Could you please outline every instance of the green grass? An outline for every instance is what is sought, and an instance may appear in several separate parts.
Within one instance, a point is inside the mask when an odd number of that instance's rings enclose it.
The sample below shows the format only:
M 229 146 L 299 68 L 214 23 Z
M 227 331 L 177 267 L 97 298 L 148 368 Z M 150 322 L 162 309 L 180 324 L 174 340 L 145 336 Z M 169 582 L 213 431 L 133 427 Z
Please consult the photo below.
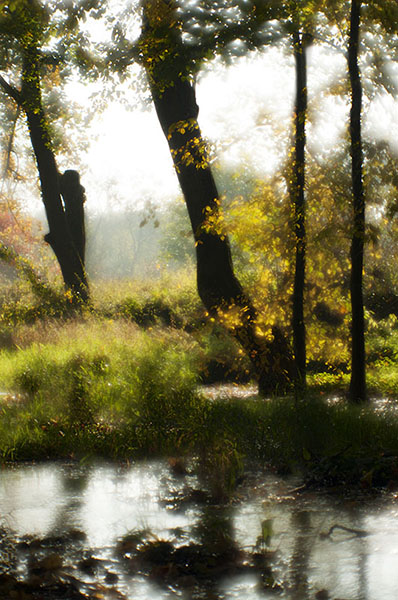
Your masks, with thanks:
M 1 422 L 1 451 L 4 457 L 24 458 L 37 458 L 41 454 L 74 451 L 67 443 L 71 434 L 78 440 L 98 424 L 102 424 L 101 448 L 104 442 L 103 435 L 108 432 L 113 445 L 114 430 L 122 430 L 132 451 L 165 451 L 166 447 L 177 444 L 178 433 L 186 414 L 190 414 L 196 401 L 197 380 L 194 367 L 195 343 L 183 331 L 155 329 L 144 331 L 126 320 L 107 321 L 90 318 L 86 321 L 78 319 L 62 323 L 55 321 L 43 322 L 33 331 L 25 331 L 24 346 L 17 350 L 3 350 L 0 356 L 2 371 L 1 384 L 4 389 L 17 393 L 17 400 L 4 407 Z M 43 439 L 50 438 L 55 448 L 51 451 L 47 443 L 42 453 Z M 117 455 L 120 449 L 107 447 L 107 451 Z M 88 450 L 97 451 L 95 438 Z M 30 456 L 26 450 L 29 437 L 32 441 L 29 448 Z M 15 425 L 9 428 L 10 419 L 14 419 Z M 58 436 L 54 438 L 54 427 Z
M 3 402 L 0 411 L 0 457 L 3 461 L 100 456 L 128 459 L 151 455 L 178 455 L 196 457 L 199 471 L 215 496 L 221 497 L 234 487 L 246 458 L 269 464 L 281 472 L 304 472 L 316 482 L 356 484 L 366 481 L 384 485 L 398 476 L 398 416 L 390 410 L 376 412 L 371 408 L 350 406 L 342 401 L 328 403 L 320 393 L 299 401 L 291 397 L 264 400 L 255 396 L 249 399 L 209 400 L 198 392 L 198 370 L 202 349 L 192 336 L 180 330 L 160 328 L 145 330 L 126 320 L 104 320 L 91 316 L 87 319 L 51 320 L 24 332 L 24 345 L 18 350 L 10 349 L 0 352 L 1 385 L 17 395 Z
M 189 284 L 183 283 L 168 296 L 160 284 L 153 292 L 143 287 L 112 291 L 111 287 L 94 289 L 94 306 L 78 315 L 26 317 L 22 298 L 9 300 L 2 321 L 0 361 L 0 387 L 10 394 L 0 402 L 0 461 L 102 456 L 128 460 L 147 455 L 178 455 L 195 457 L 197 467 L 213 494 L 219 497 L 233 489 L 246 459 L 259 460 L 282 472 L 304 472 L 310 480 L 317 482 L 371 485 L 385 485 L 398 479 L 398 415 L 392 410 L 376 411 L 369 407 L 348 406 L 344 401 L 328 402 L 326 398 L 333 395 L 342 397 L 348 386 L 349 374 L 334 367 L 325 372 L 309 373 L 309 396 L 300 402 L 293 398 L 208 400 L 199 393 L 199 384 L 221 377 L 237 381 L 246 379 L 250 374 L 248 362 L 235 342 L 218 326 L 207 322 Z M 368 338 L 371 360 L 368 379 L 371 392 L 398 399 L 398 335 L 395 322 L 372 325 Z M 165 324 L 165 313 L 174 316 Z

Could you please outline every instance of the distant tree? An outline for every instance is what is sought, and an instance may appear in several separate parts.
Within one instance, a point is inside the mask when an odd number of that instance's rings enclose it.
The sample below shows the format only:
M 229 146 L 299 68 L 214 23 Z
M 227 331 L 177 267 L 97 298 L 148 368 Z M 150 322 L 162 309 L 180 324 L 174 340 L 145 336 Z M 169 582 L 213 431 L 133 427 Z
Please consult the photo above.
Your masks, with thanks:
M 0 243 L 16 255 L 21 256 L 27 259 L 37 258 L 35 255 L 35 250 L 37 246 L 38 237 L 37 233 L 39 229 L 36 223 L 32 219 L 22 215 L 15 204 L 7 199 L 3 193 L 0 193 Z M 4 260 L 4 264 L 0 264 L 0 276 L 5 280 L 14 278 L 14 270 L 10 269 L 8 260 Z M 4 254 L 5 257 L 9 255 Z
M 185 204 L 183 201 L 179 200 L 171 205 L 165 214 L 161 228 L 160 253 L 162 260 L 172 267 L 180 267 L 189 264 L 194 264 L 195 258 L 195 248 L 190 223 Z
M 75 171 L 66 171 L 62 176 L 58 171 L 51 131 L 51 125 L 47 116 L 43 100 L 42 89 L 43 74 L 57 69 L 56 51 L 44 49 L 55 28 L 55 24 L 51 20 L 50 11 L 38 0 L 17 0 L 10 2 L 2 0 L 0 4 L 0 39 L 1 43 L 0 62 L 2 69 L 8 74 L 9 80 L 0 75 L 0 90 L 13 101 L 25 115 L 39 174 L 42 196 L 50 232 L 45 237 L 57 257 L 66 287 L 77 301 L 88 301 L 89 291 L 84 262 L 85 233 L 84 228 L 84 188 L 80 185 L 79 174 Z
M 158 274 L 157 264 L 159 256 L 159 246 L 160 228 L 156 217 L 148 219 L 148 211 L 130 209 L 114 212 L 105 209 L 102 214 L 89 216 L 87 227 L 88 234 L 87 255 L 87 270 L 91 279 L 153 278 Z M 106 246 L 107 251 L 103 252 Z

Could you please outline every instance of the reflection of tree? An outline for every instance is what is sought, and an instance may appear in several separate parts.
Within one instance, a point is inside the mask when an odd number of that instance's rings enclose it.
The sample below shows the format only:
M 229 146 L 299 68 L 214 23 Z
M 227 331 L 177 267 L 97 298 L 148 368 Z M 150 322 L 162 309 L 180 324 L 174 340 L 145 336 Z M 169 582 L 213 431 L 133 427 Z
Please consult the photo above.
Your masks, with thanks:
M 367 549 L 362 547 L 358 555 L 358 596 L 364 600 L 368 600 L 367 572 Z
M 76 516 L 76 510 L 80 506 L 84 492 L 87 488 L 90 480 L 91 470 L 88 468 L 77 468 L 76 465 L 65 465 L 60 471 L 60 498 L 55 507 L 54 513 L 54 519 L 52 529 L 52 534 L 64 534 L 69 531 L 76 530 L 78 523 Z
M 291 558 L 290 570 L 292 575 L 291 586 L 295 600 L 307 600 L 309 597 L 308 574 L 310 557 L 314 541 L 313 537 L 310 533 L 311 527 L 311 512 L 304 510 L 296 510 L 292 512 L 292 533 L 296 532 L 293 552 Z
M 313 565 L 320 570 L 323 582 L 327 581 L 330 588 L 336 593 L 349 587 L 361 600 L 368 600 L 366 562 L 368 550 L 365 544 L 365 539 L 368 533 L 363 527 L 361 515 L 356 507 L 347 508 L 343 506 L 335 510 L 333 515 L 336 521 L 323 531 L 319 531 L 319 538 L 324 541 L 314 550 Z M 325 525 L 321 523 L 322 530 Z
M 210 505 L 205 505 L 202 509 L 199 519 L 193 529 L 193 535 L 202 546 L 204 550 L 226 560 L 236 558 L 238 550 L 235 540 L 234 528 L 233 528 L 231 507 L 222 505 L 218 506 Z
M 12 535 L 8 529 L 0 525 L 0 576 L 4 573 L 16 570 L 17 566 L 16 545 Z
M 201 511 L 198 519 L 192 530 L 193 537 L 197 544 L 190 544 L 197 547 L 196 565 L 192 565 L 197 572 L 198 586 L 200 590 L 200 597 L 206 598 L 210 597 L 215 600 L 219 597 L 219 585 L 220 579 L 229 575 L 237 575 L 242 568 L 241 561 L 241 553 L 235 540 L 235 535 L 232 518 L 233 513 L 231 507 L 227 505 L 218 505 L 206 504 L 201 507 Z
M 40 523 L 41 532 L 38 536 L 18 534 L 9 527 L 0 525 L 0 598 L 36 598 L 44 596 L 50 598 L 57 597 L 54 591 L 57 585 L 58 569 L 63 566 L 76 564 L 81 555 L 82 548 L 81 544 L 85 537 L 83 532 L 77 530 L 78 520 L 75 516 L 78 505 L 88 484 L 91 470 L 79 468 L 74 465 L 59 466 L 54 464 L 35 474 L 39 477 L 40 495 L 38 502 L 42 503 L 45 510 L 45 520 L 51 524 L 47 527 Z M 69 576 L 62 574 L 66 598 L 78 597 L 75 587 L 75 580 L 73 574 L 70 588 L 67 580 Z M 26 485 L 19 491 L 19 496 L 28 495 L 31 488 Z M 49 484 L 54 475 L 57 479 L 57 484 L 53 490 Z M 29 471 L 21 471 L 29 483 Z M 29 508 L 29 500 L 25 505 L 25 510 Z M 26 581 L 33 576 L 33 580 Z
M 370 600 L 368 595 L 367 576 L 367 557 L 369 551 L 366 540 L 367 532 L 361 516 L 355 508 L 350 519 L 350 524 L 352 529 L 357 531 L 356 535 L 354 534 L 352 541 L 352 554 L 358 557 L 357 568 L 358 579 L 357 590 L 357 596 L 364 600 Z

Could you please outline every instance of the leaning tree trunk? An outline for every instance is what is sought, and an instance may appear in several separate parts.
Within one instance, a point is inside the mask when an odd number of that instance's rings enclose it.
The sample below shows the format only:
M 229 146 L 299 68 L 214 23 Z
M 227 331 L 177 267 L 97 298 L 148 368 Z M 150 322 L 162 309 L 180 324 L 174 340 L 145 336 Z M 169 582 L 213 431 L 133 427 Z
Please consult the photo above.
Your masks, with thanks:
M 290 365 L 287 345 L 279 331 L 275 329 L 273 342 L 267 346 L 256 333 L 256 316 L 255 311 L 234 273 L 229 242 L 222 229 L 219 196 L 209 164 L 205 147 L 197 121 L 198 111 L 193 86 L 187 81 L 178 80 L 161 94 L 152 89 L 155 107 L 162 128 L 167 138 L 179 181 L 186 203 L 195 240 L 197 265 L 197 286 L 199 295 L 209 313 L 216 314 L 234 334 L 247 352 L 254 366 L 255 371 L 259 378 L 259 388 L 262 393 L 285 391 L 290 382 Z
M 351 377 L 349 391 L 349 397 L 352 402 L 360 403 L 365 401 L 367 397 L 366 386 L 365 361 L 364 312 L 363 301 L 363 268 L 365 225 L 365 201 L 363 183 L 363 155 L 361 133 L 362 90 L 358 60 L 359 33 L 361 4 L 361 0 L 352 0 L 351 9 L 348 60 L 352 100 L 350 116 L 350 130 L 352 170 L 353 232 L 351 246 L 351 274 L 350 285 L 352 316 L 352 356 Z
M 287 342 L 276 327 L 272 343 L 266 344 L 256 331 L 256 314 L 252 305 L 234 274 L 229 243 L 221 224 L 220 202 L 215 182 L 212 174 L 206 149 L 197 120 L 198 112 L 194 88 L 189 79 L 176 65 L 183 54 L 182 46 L 177 34 L 172 29 L 174 20 L 170 19 L 159 27 L 159 20 L 147 14 L 154 5 L 159 9 L 159 3 L 147 2 L 141 46 L 144 50 L 144 61 L 158 118 L 168 143 L 178 178 L 187 206 L 196 246 L 198 293 L 208 311 L 217 315 L 243 346 L 251 360 L 259 380 L 259 388 L 262 393 L 279 391 L 284 392 L 291 382 L 291 363 Z M 165 1 L 163 5 L 164 11 L 161 17 L 172 7 L 173 3 Z M 161 45 L 164 52 L 159 51 Z
M 68 171 L 60 178 L 58 171 L 49 133 L 48 126 L 42 104 L 38 63 L 39 59 L 36 47 L 25 48 L 23 64 L 22 85 L 20 96 L 26 115 L 32 145 L 38 169 L 41 187 L 42 197 L 49 227 L 49 232 L 45 237 L 55 254 L 59 263 L 66 288 L 72 292 L 73 300 L 85 302 L 89 299 L 89 292 L 84 263 L 84 228 L 83 197 L 80 190 L 81 186 L 72 186 L 64 183 L 71 178 L 67 176 Z M 64 197 L 65 209 L 62 202 L 61 191 Z M 75 217 L 69 218 L 71 211 Z M 69 208 L 79 206 L 78 210 Z
M 304 317 L 304 300 L 306 249 L 305 210 L 305 160 L 307 101 L 307 76 L 306 53 L 306 43 L 303 39 L 303 35 L 298 32 L 293 35 L 296 81 L 295 122 L 295 151 L 293 173 L 292 199 L 293 203 L 293 221 L 295 245 L 295 268 L 293 294 L 293 306 L 292 319 L 293 339 L 296 373 L 295 381 L 297 389 L 305 390 L 306 384 L 306 333 Z

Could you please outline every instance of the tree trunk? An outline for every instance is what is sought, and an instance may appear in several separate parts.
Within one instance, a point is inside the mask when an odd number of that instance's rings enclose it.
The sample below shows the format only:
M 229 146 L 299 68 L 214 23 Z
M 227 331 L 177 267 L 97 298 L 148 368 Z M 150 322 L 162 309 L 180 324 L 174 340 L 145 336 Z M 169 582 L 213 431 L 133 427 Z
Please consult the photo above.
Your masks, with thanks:
M 293 339 L 296 373 L 296 389 L 305 389 L 306 385 L 306 333 L 304 317 L 304 297 L 306 253 L 305 208 L 305 158 L 307 102 L 307 76 L 306 53 L 306 43 L 303 39 L 303 35 L 297 32 L 293 35 L 296 81 L 295 120 L 295 155 L 293 173 L 293 187 L 292 191 L 293 207 L 293 222 L 295 242 L 295 269 L 293 295 L 293 308 L 292 319 Z
M 85 251 L 86 241 L 84 213 L 85 191 L 84 187 L 80 183 L 80 177 L 78 172 L 74 170 L 66 170 L 60 179 L 60 188 L 64 203 L 66 219 L 70 234 L 72 238 L 73 244 L 78 254 L 80 262 L 84 268 L 85 262 Z
M 67 218 L 71 213 L 70 204 L 76 205 L 80 201 L 72 201 L 70 194 L 65 196 L 65 211 L 62 203 L 61 194 L 60 179 L 51 143 L 48 126 L 42 104 L 40 85 L 40 77 L 38 67 L 38 52 L 36 48 L 29 47 L 24 49 L 21 96 L 22 104 L 26 114 L 31 141 L 35 156 L 39 174 L 42 196 L 50 232 L 44 237 L 53 250 L 59 263 L 66 288 L 71 291 L 74 301 L 86 302 L 89 297 L 89 290 L 84 265 L 84 239 L 80 233 L 84 228 L 84 218 L 82 204 L 79 217 L 80 223 L 76 227 L 79 233 L 75 234 L 73 229 L 76 219 Z
M 361 133 L 362 90 L 358 60 L 359 33 L 361 4 L 361 0 L 352 0 L 351 9 L 348 60 L 352 99 L 350 117 L 350 128 L 352 171 L 353 232 L 351 246 L 351 274 L 350 285 L 352 316 L 352 356 L 351 377 L 349 391 L 349 397 L 352 402 L 360 403 L 366 401 L 367 396 L 366 387 L 365 360 L 364 314 L 363 299 L 363 266 L 365 227 L 365 201 L 363 183 L 363 157 Z
M 262 393 L 284 392 L 291 382 L 291 364 L 288 346 L 281 332 L 275 328 L 273 341 L 267 345 L 256 331 L 256 313 L 235 275 L 233 269 L 229 242 L 222 227 L 219 196 L 211 170 L 206 149 L 197 120 L 198 112 L 194 88 L 189 79 L 175 68 L 175 58 L 169 68 L 162 62 L 159 69 L 153 66 L 156 58 L 149 56 L 145 63 L 151 87 L 153 100 L 160 124 L 167 139 L 180 185 L 186 202 L 196 245 L 197 271 L 197 286 L 199 295 L 208 311 L 218 316 L 226 327 L 235 335 L 250 357 L 259 381 L 259 388 Z M 159 32 L 150 28 L 144 14 L 144 27 L 143 44 L 147 49 L 151 43 L 157 49 L 157 35 L 164 35 L 164 27 Z M 167 49 L 168 55 L 179 58 L 180 47 L 168 30 L 169 37 L 176 46 Z

